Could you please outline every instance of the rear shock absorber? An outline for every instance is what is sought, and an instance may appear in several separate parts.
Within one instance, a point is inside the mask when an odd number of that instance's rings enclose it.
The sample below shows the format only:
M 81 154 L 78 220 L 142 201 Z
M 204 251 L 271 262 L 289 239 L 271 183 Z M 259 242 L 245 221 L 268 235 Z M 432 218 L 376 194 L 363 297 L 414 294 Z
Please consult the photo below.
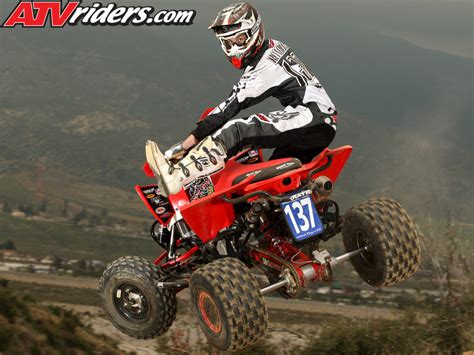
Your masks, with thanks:
M 264 237 L 268 243 L 269 247 L 268 246 L 269 251 L 286 260 L 288 260 L 294 256 L 294 255 L 300 251 L 290 243 L 282 238 L 276 230 L 275 228 L 271 227 L 264 232 Z
M 317 263 L 300 249 L 295 246 L 289 241 L 285 240 L 285 238 L 280 236 L 278 232 L 274 228 L 270 227 L 263 235 L 268 243 L 268 251 L 273 254 L 289 262 L 292 266 L 299 278 L 299 284 L 305 286 L 309 281 L 316 280 L 321 280 L 324 278 L 326 271 L 326 266 L 322 264 Z

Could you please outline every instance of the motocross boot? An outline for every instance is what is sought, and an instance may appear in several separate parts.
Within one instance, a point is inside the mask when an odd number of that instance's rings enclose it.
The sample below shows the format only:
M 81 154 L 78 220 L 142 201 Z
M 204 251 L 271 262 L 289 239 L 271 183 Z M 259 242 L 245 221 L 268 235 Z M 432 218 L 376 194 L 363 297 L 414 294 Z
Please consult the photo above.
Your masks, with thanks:
M 212 174 L 222 169 L 225 165 L 224 160 L 226 157 L 226 151 L 223 145 L 209 136 L 203 140 L 190 150 L 188 154 L 176 164 L 170 163 L 160 151 L 158 145 L 154 142 L 149 140 L 146 145 L 146 155 L 148 163 L 158 180 L 158 185 L 162 194 L 167 197 L 167 196 L 178 193 L 182 188 L 198 178 Z

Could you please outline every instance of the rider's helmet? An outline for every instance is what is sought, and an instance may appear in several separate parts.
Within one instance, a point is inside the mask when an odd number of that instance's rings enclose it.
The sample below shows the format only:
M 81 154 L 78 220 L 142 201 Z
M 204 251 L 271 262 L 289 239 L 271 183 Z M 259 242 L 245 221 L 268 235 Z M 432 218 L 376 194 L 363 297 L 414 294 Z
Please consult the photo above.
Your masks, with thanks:
M 213 30 L 221 44 L 222 48 L 230 62 L 238 69 L 244 68 L 248 62 L 261 48 L 265 38 L 264 28 L 260 16 L 254 7 L 247 3 L 237 3 L 228 6 L 221 10 L 209 28 Z

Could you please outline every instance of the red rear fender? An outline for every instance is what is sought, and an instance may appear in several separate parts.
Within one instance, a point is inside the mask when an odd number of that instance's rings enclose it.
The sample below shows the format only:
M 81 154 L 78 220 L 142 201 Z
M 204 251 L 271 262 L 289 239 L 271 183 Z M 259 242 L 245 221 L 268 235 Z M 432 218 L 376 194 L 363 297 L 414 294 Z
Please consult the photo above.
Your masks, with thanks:
M 306 179 L 311 171 L 326 164 L 328 160 L 328 155 L 332 155 L 332 162 L 330 166 L 321 172 L 314 174 L 313 179 L 323 175 L 328 176 L 335 183 L 352 151 L 352 146 L 344 146 L 333 150 L 327 149 L 310 162 L 297 169 L 289 171 L 283 174 L 267 180 L 252 183 L 254 176 L 252 175 L 236 185 L 232 185 L 232 182 L 237 175 L 275 164 L 275 161 L 248 165 L 240 164 L 233 161 L 228 162 L 225 169 L 212 177 L 214 183 L 215 193 L 193 202 L 187 204 L 185 194 L 171 196 L 170 200 L 175 207 L 178 203 L 184 219 L 197 235 L 205 242 L 213 239 L 221 229 L 228 227 L 235 221 L 234 206 L 223 201 L 221 197 L 225 196 L 247 194 L 255 191 L 262 190 L 277 195 L 290 192 L 299 187 L 302 180 Z M 287 183 L 287 178 L 291 178 L 291 183 Z

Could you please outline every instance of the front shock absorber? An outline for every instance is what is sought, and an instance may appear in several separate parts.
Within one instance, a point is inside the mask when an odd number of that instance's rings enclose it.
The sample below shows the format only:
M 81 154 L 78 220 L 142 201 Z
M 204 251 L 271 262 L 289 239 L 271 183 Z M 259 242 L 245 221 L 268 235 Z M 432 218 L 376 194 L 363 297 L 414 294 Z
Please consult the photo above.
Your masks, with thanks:
M 264 211 L 264 207 L 261 203 L 257 202 L 253 203 L 250 209 L 245 215 L 245 220 L 252 226 L 256 224 L 259 220 Z

